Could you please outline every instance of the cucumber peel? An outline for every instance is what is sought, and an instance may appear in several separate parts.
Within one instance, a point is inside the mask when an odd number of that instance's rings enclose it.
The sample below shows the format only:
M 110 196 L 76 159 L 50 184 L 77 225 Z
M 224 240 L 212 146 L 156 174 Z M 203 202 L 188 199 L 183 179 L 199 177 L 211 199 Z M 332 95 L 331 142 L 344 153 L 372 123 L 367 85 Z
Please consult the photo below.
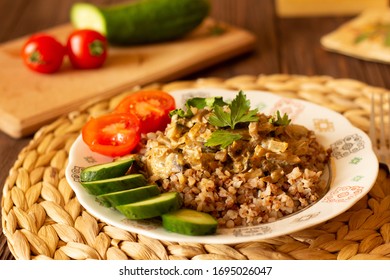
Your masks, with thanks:
M 92 29 L 101 33 L 107 37 L 108 43 L 120 45 L 145 44 L 173 40 L 185 35 L 197 27 L 206 17 L 209 13 L 210 8 L 210 4 L 208 0 L 139 0 L 130 2 L 107 6 L 98 6 L 88 3 L 76 3 L 71 7 L 70 16 L 71 22 L 76 29 Z
M 169 231 L 182 234 L 195 236 L 198 235 L 207 235 L 216 233 L 218 223 L 216 219 L 209 214 L 190 209 L 179 209 L 179 210 L 167 213 L 162 215 L 162 224 L 165 229 Z
M 81 182 L 81 184 L 90 194 L 95 195 L 100 195 L 120 191 L 126 190 L 143 186 L 147 184 L 145 177 L 141 174 L 132 174 L 119 177 L 101 180 L 86 182 Z
M 160 216 L 166 213 L 179 209 L 182 205 L 182 201 L 179 193 L 175 192 L 167 192 L 154 197 L 137 202 L 121 205 L 116 206 L 115 208 L 129 219 L 146 219 Z
M 110 193 L 97 196 L 97 199 L 103 203 L 107 207 L 114 207 L 120 205 L 127 204 L 143 200 L 160 194 L 160 191 L 157 185 L 149 185 L 145 186 L 136 188 L 128 190 Z
M 80 178 L 81 182 L 87 182 L 108 179 L 113 178 L 125 175 L 127 171 L 134 162 L 134 158 L 128 158 L 120 160 L 114 161 L 107 163 L 94 165 L 87 167 L 82 170 L 80 174 Z

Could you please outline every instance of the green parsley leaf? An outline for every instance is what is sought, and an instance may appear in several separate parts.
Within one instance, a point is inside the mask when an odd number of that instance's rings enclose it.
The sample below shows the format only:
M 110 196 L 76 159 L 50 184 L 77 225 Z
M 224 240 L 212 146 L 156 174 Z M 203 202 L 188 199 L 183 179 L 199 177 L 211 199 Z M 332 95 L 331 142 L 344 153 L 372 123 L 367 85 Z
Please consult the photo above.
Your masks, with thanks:
M 285 112 L 283 116 L 281 116 L 279 109 L 276 113 L 276 116 L 270 118 L 270 123 L 271 123 L 277 126 L 286 126 L 290 124 L 291 120 L 292 119 L 289 119 L 287 114 Z
M 224 111 L 223 107 L 217 106 L 216 107 L 215 105 L 213 114 L 210 115 L 208 121 L 211 124 L 218 127 L 226 127 L 230 126 L 231 127 L 230 113 Z
M 188 108 L 193 107 L 195 108 L 202 109 L 206 107 L 213 107 L 216 105 L 223 106 L 227 104 L 224 102 L 222 97 L 209 97 L 205 98 L 199 97 L 195 97 L 188 100 L 187 99 L 186 106 Z
M 228 104 L 224 102 L 222 97 L 210 97 L 206 98 L 198 97 L 193 97 L 195 98 L 188 99 L 185 104 L 185 110 L 181 109 L 176 109 L 170 112 L 170 117 L 171 117 L 176 114 L 180 117 L 192 117 L 193 115 L 191 108 L 204 109 L 202 108 L 208 107 L 212 108 L 216 105 L 223 106 Z
M 178 115 L 180 117 L 186 117 L 187 113 L 182 109 L 178 108 L 180 109 L 175 109 L 169 112 L 169 117 L 171 117 L 171 119 L 174 115 Z
M 211 134 L 210 138 L 206 141 L 205 145 L 208 146 L 218 146 L 220 145 L 222 149 L 226 148 L 227 147 L 233 143 L 233 142 L 242 138 L 242 136 L 238 134 L 229 131 L 223 130 L 216 130 Z
M 241 90 L 235 98 L 228 106 L 227 110 L 224 110 L 223 106 L 217 105 L 214 106 L 214 113 L 210 115 L 208 122 L 218 127 L 229 127 L 234 130 L 236 124 L 240 123 L 249 122 L 253 122 L 258 120 L 257 109 L 250 110 L 250 102 L 243 93 Z

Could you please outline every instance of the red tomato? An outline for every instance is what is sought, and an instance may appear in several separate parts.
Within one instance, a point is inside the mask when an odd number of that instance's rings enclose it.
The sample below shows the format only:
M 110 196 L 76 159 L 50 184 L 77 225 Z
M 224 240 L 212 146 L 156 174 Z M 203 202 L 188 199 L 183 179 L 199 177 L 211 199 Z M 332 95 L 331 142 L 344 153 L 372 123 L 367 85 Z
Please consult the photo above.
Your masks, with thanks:
M 67 49 L 69 58 L 72 64 L 75 68 L 82 69 L 87 69 L 98 68 L 102 66 L 106 59 L 107 55 L 107 41 L 105 37 L 97 31 L 85 29 L 76 30 L 69 35 L 67 43 Z
M 30 37 L 24 45 L 21 53 L 24 63 L 31 69 L 38 72 L 43 73 L 51 73 L 55 72 L 60 69 L 64 57 L 66 52 L 65 47 L 60 43 L 53 37 L 49 35 L 43 34 L 37 34 Z
M 139 120 L 134 114 L 121 114 L 110 114 L 95 118 L 90 119 L 83 127 L 82 132 L 83 141 L 89 146 L 92 151 L 112 157 L 121 156 L 128 154 L 136 147 L 140 140 L 139 125 L 140 125 Z
M 133 94 L 123 99 L 119 104 L 115 110 L 115 112 L 125 113 L 129 112 L 133 113 L 139 117 L 141 123 L 140 128 L 141 133 L 154 132 L 158 130 L 164 130 L 170 121 L 169 112 L 176 107 L 174 98 L 166 92 L 157 90 L 150 90 L 148 91 L 140 91 Z

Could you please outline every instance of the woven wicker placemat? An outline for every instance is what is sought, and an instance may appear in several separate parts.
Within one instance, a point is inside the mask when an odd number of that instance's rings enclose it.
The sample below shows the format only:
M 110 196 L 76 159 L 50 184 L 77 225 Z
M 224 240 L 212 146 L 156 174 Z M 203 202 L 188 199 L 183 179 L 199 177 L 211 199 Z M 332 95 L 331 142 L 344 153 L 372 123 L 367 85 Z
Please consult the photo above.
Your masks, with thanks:
M 346 212 L 320 225 L 291 234 L 270 239 L 233 245 L 219 245 L 165 242 L 122 230 L 96 219 L 81 206 L 65 178 L 64 173 L 68 158 L 68 151 L 88 118 L 110 111 L 128 92 L 113 98 L 73 112 L 40 129 L 28 145 L 22 150 L 10 171 L 3 190 L 2 209 L 2 227 L 12 254 L 18 259 L 133 259 L 141 260 L 164 259 L 324 259 L 390 259 L 390 178 L 387 172 L 381 169 L 375 185 L 367 195 Z M 165 90 L 200 87 L 213 87 L 246 90 L 251 89 L 264 90 L 285 96 L 299 98 L 323 105 L 343 114 L 356 126 L 366 131 L 369 126 L 369 92 L 386 93 L 385 89 L 372 87 L 359 81 L 348 79 L 337 79 L 325 76 L 278 75 L 238 76 L 228 79 L 210 78 L 149 85 L 143 88 L 159 88 Z

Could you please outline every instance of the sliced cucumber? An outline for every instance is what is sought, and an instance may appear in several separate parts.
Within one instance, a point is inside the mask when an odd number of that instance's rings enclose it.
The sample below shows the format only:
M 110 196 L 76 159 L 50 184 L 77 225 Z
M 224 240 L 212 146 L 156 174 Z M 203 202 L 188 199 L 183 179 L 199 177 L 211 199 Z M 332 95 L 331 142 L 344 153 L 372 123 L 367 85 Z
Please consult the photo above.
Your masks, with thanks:
M 147 182 L 145 178 L 142 174 L 132 174 L 119 177 L 102 180 L 86 182 L 81 182 L 81 184 L 90 194 L 95 195 L 100 195 L 115 192 L 131 189 L 147 185 Z
M 105 35 L 110 43 L 115 44 L 139 44 L 159 42 L 178 38 L 184 35 L 199 25 L 208 14 L 210 9 L 210 4 L 208 0 L 139 0 L 104 7 L 86 3 L 75 3 L 72 7 L 70 13 L 70 18 L 74 27 L 78 29 L 93 29 Z
M 133 203 L 122 205 L 116 206 L 116 209 L 126 216 L 129 219 L 146 219 L 160 216 L 168 212 L 176 210 L 181 207 L 182 201 L 180 195 L 176 192 L 167 192 L 151 198 L 141 201 Z
M 114 207 L 120 205 L 127 204 L 144 200 L 157 195 L 161 193 L 157 185 L 149 185 L 128 190 L 110 193 L 97 196 L 97 199 L 102 202 L 105 206 L 110 207 Z
M 102 180 L 117 177 L 124 176 L 129 168 L 133 164 L 134 160 L 133 158 L 126 158 L 126 159 L 114 161 L 112 162 L 90 166 L 83 169 L 80 174 L 80 180 L 83 182 L 87 182 L 91 181 Z
M 170 212 L 162 215 L 162 223 L 163 227 L 169 231 L 187 235 L 203 235 L 214 234 L 216 231 L 218 223 L 214 217 L 207 213 L 197 211 L 190 209 L 181 209 L 176 211 Z

